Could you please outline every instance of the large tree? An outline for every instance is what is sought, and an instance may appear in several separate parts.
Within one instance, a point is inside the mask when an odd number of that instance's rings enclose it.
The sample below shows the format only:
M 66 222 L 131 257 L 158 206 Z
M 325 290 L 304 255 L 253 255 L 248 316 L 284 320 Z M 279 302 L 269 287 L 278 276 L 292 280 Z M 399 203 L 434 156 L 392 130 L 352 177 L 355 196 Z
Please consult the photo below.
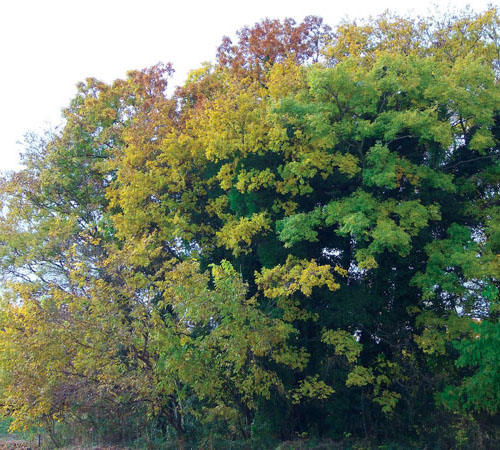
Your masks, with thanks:
M 498 302 L 499 256 L 499 159 L 498 16 L 494 9 L 484 13 L 415 20 L 386 15 L 361 24 L 345 23 L 333 31 L 318 18 L 308 17 L 300 24 L 267 20 L 240 31 L 235 45 L 227 37 L 219 49 L 217 63 L 193 71 L 171 98 L 164 93 L 170 66 L 135 72 L 110 86 L 88 79 L 67 111 L 63 131 L 43 142 L 34 141 L 23 171 L 3 180 L 2 269 L 6 280 L 2 320 L 2 394 L 4 409 L 19 425 L 88 419 L 90 409 L 125 412 L 135 404 L 139 415 L 153 418 L 160 429 L 199 438 L 210 435 L 267 441 L 313 435 L 338 439 L 347 436 L 414 443 L 439 439 L 444 446 L 493 444 L 499 435 L 495 417 L 499 405 Z

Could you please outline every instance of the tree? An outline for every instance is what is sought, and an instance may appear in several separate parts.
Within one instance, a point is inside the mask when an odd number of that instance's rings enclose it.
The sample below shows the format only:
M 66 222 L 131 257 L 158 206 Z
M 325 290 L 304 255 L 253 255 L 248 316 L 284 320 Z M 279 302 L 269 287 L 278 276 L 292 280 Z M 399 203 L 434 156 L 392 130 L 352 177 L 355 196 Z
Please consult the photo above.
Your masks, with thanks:
M 453 428 L 465 423 L 478 435 L 472 446 L 491 445 L 499 439 L 494 417 L 498 409 L 498 235 L 499 156 L 498 17 L 495 9 L 482 13 L 413 20 L 387 14 L 361 24 L 343 23 L 334 32 L 318 18 L 308 17 L 300 24 L 268 20 L 240 31 L 237 45 L 224 38 L 216 63 L 194 71 L 171 98 L 164 93 L 170 66 L 135 72 L 110 86 L 89 79 L 67 111 L 64 130 L 28 154 L 26 169 L 3 182 L 2 266 L 6 279 L 1 336 L 3 408 L 21 425 L 80 417 L 91 407 L 122 411 L 136 404 L 140 415 L 148 411 L 165 436 L 170 428 L 183 438 L 220 435 L 225 439 L 292 439 L 302 434 L 337 439 L 347 436 L 412 445 L 435 441 L 452 448 L 464 439 Z M 38 407 L 27 413 L 34 400 Z

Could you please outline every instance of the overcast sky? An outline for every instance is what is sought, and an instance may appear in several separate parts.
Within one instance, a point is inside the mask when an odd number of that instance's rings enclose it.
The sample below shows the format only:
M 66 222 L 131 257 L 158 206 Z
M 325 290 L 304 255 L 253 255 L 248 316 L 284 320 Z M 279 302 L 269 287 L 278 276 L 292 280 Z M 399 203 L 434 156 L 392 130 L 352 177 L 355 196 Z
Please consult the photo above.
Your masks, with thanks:
M 204 61 L 213 61 L 223 35 L 234 37 L 236 30 L 245 25 L 251 25 L 265 17 L 274 18 L 294 17 L 298 22 L 308 15 L 322 16 L 327 24 L 334 26 L 343 18 L 357 18 L 380 14 L 386 9 L 411 14 L 426 14 L 434 3 L 444 10 L 450 7 L 450 1 L 410 0 L 253 0 L 247 1 L 225 0 L 84 0 L 0 0 L 0 84 L 1 88 L 0 131 L 0 170 L 15 169 L 22 146 L 17 143 L 27 131 L 41 132 L 44 128 L 55 127 L 60 121 L 60 111 L 76 93 L 76 83 L 90 76 L 109 82 L 125 76 L 127 70 L 148 67 L 160 61 L 173 63 L 176 73 L 172 83 L 177 85 L 182 83 L 188 71 L 199 66 Z M 483 11 L 491 1 L 484 0 L 454 0 L 452 4 L 458 9 L 470 3 L 474 10 Z

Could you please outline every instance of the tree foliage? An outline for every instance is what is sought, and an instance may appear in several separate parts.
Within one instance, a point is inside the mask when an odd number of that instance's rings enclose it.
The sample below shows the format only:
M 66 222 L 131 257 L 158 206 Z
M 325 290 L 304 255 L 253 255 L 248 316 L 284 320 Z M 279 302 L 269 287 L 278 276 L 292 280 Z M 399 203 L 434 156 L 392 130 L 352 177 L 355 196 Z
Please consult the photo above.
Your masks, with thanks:
M 29 139 L 22 171 L 4 176 L 1 187 L 0 256 L 2 275 L 0 394 L 4 414 L 14 418 L 13 428 L 44 426 L 56 437 L 56 423 L 99 425 L 99 417 L 116 415 L 135 424 L 138 436 L 149 424 L 184 439 L 253 439 L 262 443 L 305 436 L 340 439 L 346 436 L 413 445 L 439 440 L 444 447 L 498 443 L 499 371 L 499 159 L 500 115 L 498 14 L 492 9 L 479 14 L 468 11 L 456 16 L 412 19 L 387 14 L 363 23 L 343 23 L 333 30 L 317 17 L 307 17 L 303 22 L 268 20 L 239 31 L 237 44 L 225 37 L 214 63 L 193 71 L 173 95 L 166 94 L 170 65 L 133 72 L 109 85 L 90 78 L 78 86 L 78 94 L 64 113 L 65 125 L 56 133 Z M 467 434 L 454 432 L 467 424 Z

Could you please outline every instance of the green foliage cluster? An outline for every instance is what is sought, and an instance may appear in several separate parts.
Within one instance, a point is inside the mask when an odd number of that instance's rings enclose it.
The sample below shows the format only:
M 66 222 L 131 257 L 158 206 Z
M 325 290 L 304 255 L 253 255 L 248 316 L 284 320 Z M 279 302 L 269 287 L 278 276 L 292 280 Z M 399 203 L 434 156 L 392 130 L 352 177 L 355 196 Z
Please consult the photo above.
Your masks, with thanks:
M 277 442 L 304 439 L 410 447 L 457 448 L 492 448 L 499 444 L 500 368 L 499 284 L 500 274 L 500 158 L 499 17 L 495 8 L 481 13 L 466 12 L 437 19 L 410 19 L 387 14 L 360 24 L 344 23 L 333 30 L 315 16 L 301 22 L 267 20 L 239 32 L 236 44 L 225 37 L 214 64 L 197 68 L 171 96 L 165 92 L 172 67 L 159 64 L 108 84 L 90 78 L 78 86 L 78 93 L 64 113 L 64 125 L 55 133 L 29 139 L 22 171 L 3 176 L 0 187 L 0 270 L 2 278 L 0 313 L 0 404 L 13 429 L 44 429 L 57 446 L 70 429 L 79 439 L 128 440 L 155 447 L 176 439 L 206 448 L 225 441 L 237 446 L 273 447 Z

